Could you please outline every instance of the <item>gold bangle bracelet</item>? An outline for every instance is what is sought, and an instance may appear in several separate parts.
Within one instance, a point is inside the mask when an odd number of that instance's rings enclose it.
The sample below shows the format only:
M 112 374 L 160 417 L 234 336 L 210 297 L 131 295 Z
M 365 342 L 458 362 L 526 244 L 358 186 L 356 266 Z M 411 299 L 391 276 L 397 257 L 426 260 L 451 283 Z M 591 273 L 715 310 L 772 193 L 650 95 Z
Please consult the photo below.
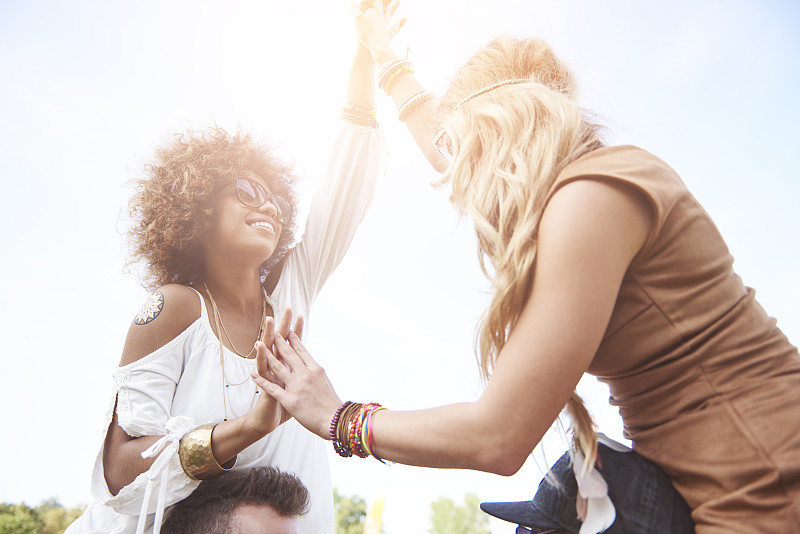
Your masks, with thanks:
M 203 480 L 217 477 L 229 470 L 235 462 L 236 458 L 226 462 L 230 467 L 221 466 L 214 456 L 211 444 L 211 437 L 216 424 L 206 424 L 193 429 L 181 438 L 178 452 L 181 465 L 186 475 L 195 480 Z

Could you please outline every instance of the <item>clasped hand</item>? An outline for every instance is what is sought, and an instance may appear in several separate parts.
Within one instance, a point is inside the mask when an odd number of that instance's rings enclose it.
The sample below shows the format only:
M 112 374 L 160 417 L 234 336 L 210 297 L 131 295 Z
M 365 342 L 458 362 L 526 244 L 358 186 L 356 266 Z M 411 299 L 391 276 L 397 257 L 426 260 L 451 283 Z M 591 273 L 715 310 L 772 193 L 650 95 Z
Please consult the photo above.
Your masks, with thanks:
M 245 424 L 247 429 L 262 436 L 271 432 L 287 420 L 291 418 L 291 414 L 283 407 L 277 399 L 269 395 L 260 395 L 252 411 L 247 414 Z M 291 309 L 287 308 L 284 312 L 279 327 L 275 329 L 275 320 L 271 317 L 267 317 L 264 332 L 262 339 L 257 341 L 257 346 L 266 346 L 273 347 L 276 339 L 283 340 L 291 332 L 299 339 L 302 335 L 304 323 L 302 316 L 298 316 L 293 328 L 292 323 L 293 315 Z M 272 378 L 276 383 L 281 384 L 281 382 L 271 375 L 266 360 L 257 358 L 257 369 L 259 374 Z
M 275 335 L 271 348 L 261 341 L 256 344 L 258 374 L 253 373 L 252 378 L 265 394 L 279 403 L 283 410 L 292 416 L 307 429 L 325 439 L 329 439 L 329 429 L 331 418 L 341 402 L 324 370 L 312 357 L 303 345 L 297 332 L 290 329 L 286 335 Z
M 377 57 L 391 51 L 390 43 L 406 23 L 406 17 L 395 17 L 399 4 L 399 0 L 351 0 L 351 12 L 354 18 L 357 36 L 362 45 L 369 50 L 374 60 L 379 61 Z

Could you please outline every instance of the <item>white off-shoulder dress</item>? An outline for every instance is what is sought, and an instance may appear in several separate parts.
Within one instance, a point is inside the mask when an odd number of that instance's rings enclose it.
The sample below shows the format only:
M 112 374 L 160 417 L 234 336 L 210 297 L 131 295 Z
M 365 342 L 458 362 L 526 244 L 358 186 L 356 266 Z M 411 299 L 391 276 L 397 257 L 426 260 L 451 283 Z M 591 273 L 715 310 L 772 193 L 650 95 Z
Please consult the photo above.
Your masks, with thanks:
M 154 465 L 114 496 L 109 491 L 104 478 L 101 447 L 94 466 L 91 484 L 94 500 L 82 515 L 67 529 L 66 534 L 105 533 L 151 532 L 157 512 L 187 497 L 200 483 L 189 478 L 181 468 L 177 453 L 178 439 L 194 427 L 223 420 L 244 414 L 252 407 L 256 388 L 248 376 L 255 368 L 255 360 L 242 358 L 227 349 L 223 351 L 224 370 L 228 384 L 238 384 L 224 388 L 218 340 L 211 329 L 203 299 L 198 295 L 201 305 L 201 316 L 170 342 L 138 361 L 117 369 L 105 424 L 107 430 L 115 404 L 119 424 L 130 436 L 165 435 L 152 449 L 153 454 L 160 453 Z M 324 283 L 343 257 L 371 201 L 378 175 L 382 173 L 385 151 L 381 133 L 373 128 L 343 124 L 335 142 L 326 180 L 316 187 L 303 237 L 287 257 L 280 280 L 268 300 L 276 314 L 288 306 L 308 320 L 310 306 Z M 234 470 L 271 464 L 299 476 L 311 492 L 310 512 L 301 518 L 300 532 L 332 534 L 334 530 L 332 488 L 325 442 L 302 427 L 293 419 L 238 454 Z

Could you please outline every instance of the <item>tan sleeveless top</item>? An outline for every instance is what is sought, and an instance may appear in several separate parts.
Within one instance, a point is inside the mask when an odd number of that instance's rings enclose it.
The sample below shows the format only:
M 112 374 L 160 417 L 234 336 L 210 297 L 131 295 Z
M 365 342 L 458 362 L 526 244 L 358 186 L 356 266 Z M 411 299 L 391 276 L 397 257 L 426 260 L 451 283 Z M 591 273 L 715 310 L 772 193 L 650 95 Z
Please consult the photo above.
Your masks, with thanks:
M 605 179 L 633 186 L 650 201 L 654 215 L 653 229 L 627 271 L 607 331 L 588 371 L 610 386 L 610 403 L 619 406 L 626 434 L 638 452 L 662 466 L 692 509 L 698 534 L 742 532 L 779 533 L 800 532 L 800 355 L 755 300 L 755 291 L 746 287 L 732 269 L 733 259 L 714 223 L 688 190 L 674 170 L 650 153 L 633 146 L 599 148 L 572 163 L 560 174 L 553 191 L 575 179 Z

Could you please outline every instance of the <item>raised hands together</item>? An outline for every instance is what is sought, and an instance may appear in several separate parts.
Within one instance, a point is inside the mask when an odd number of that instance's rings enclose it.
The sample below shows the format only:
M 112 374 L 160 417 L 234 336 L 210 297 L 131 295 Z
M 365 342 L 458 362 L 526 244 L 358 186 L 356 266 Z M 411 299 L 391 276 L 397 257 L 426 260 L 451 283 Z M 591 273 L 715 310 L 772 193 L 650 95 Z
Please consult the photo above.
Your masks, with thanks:
M 283 413 L 288 413 L 307 429 L 325 439 L 329 438 L 329 425 L 334 413 L 341 402 L 324 370 L 311 356 L 303 345 L 297 332 L 290 330 L 285 338 L 281 335 L 275 336 L 273 341 L 272 350 L 263 342 L 256 343 L 258 374 L 252 375 L 254 381 L 267 394 L 262 397 L 270 397 L 280 403 Z
M 247 416 L 247 426 L 257 432 L 264 435 L 269 433 L 286 421 L 291 418 L 291 414 L 287 411 L 275 397 L 268 395 L 260 395 L 253 409 Z M 261 341 L 257 341 L 257 346 L 272 347 L 277 339 L 283 340 L 291 334 L 299 339 L 302 335 L 304 323 L 302 316 L 298 316 L 292 328 L 293 312 L 287 308 L 284 312 L 280 323 L 276 331 L 274 319 L 270 317 L 266 318 L 265 331 Z M 276 384 L 283 385 L 281 381 L 271 374 L 266 358 L 258 358 L 257 363 L 258 373 L 273 380 Z
M 370 53 L 375 63 L 379 65 L 393 58 L 395 54 L 391 47 L 391 42 L 407 21 L 405 17 L 396 17 L 396 13 L 399 6 L 399 0 L 351 0 L 351 9 L 354 19 L 358 38 L 360 42 Z

